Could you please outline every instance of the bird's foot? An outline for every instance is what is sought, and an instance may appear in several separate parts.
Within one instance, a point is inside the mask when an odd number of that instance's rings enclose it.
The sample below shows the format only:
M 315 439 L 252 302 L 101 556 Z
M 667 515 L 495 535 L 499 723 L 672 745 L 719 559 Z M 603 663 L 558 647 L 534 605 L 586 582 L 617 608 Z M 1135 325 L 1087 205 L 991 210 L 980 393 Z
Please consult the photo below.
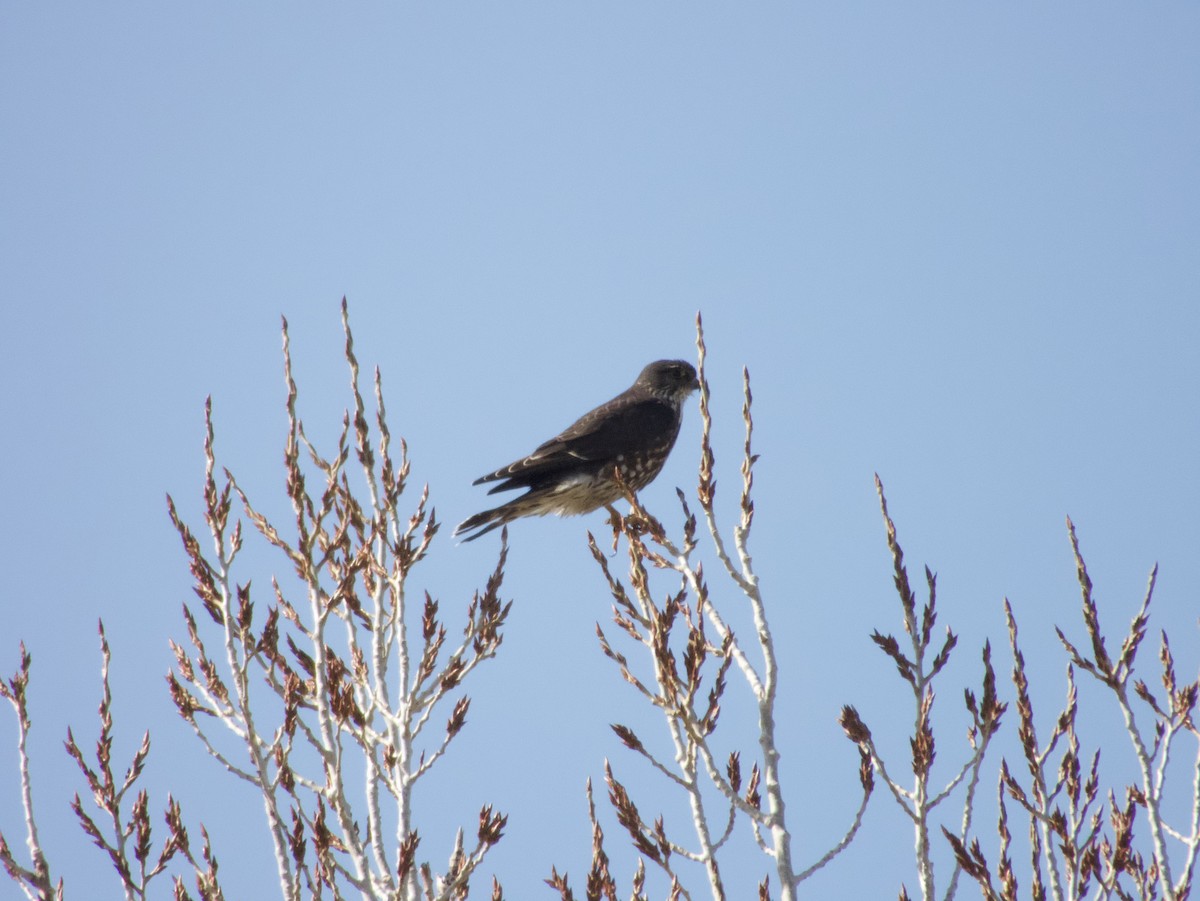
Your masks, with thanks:
M 639 536 L 648 534 L 658 540 L 662 540 L 665 535 L 661 522 L 643 509 L 638 505 L 631 505 L 631 510 L 623 519 L 624 528 L 631 533 Z

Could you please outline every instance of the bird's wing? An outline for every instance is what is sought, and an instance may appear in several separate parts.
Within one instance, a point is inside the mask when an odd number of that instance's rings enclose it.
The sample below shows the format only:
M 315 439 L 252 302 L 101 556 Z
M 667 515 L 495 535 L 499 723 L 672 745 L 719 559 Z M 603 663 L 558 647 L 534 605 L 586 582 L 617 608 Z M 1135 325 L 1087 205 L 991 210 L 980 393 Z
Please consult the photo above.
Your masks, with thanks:
M 489 493 L 526 486 L 541 476 L 562 471 L 580 463 L 598 462 L 636 451 L 658 436 L 671 434 L 677 422 L 677 414 L 669 404 L 653 397 L 615 399 L 588 413 L 557 436 L 547 441 L 526 457 L 476 480 L 474 485 L 504 479 L 509 481 L 492 489 Z

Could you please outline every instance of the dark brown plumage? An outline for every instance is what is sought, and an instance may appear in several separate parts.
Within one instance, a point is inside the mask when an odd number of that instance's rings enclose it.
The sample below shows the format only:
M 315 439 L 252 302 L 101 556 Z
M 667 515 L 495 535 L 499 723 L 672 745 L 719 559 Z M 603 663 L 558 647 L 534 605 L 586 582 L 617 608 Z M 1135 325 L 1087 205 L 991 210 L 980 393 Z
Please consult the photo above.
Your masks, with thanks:
M 696 371 L 689 363 L 679 360 L 660 360 L 645 367 L 629 389 L 589 412 L 557 436 L 542 444 L 530 455 L 477 480 L 473 483 L 498 482 L 488 493 L 526 488 L 526 493 L 498 507 L 471 516 L 457 527 L 454 534 L 470 541 L 512 520 L 526 516 L 584 514 L 612 503 L 622 495 L 613 474 L 616 469 L 631 490 L 638 491 L 652 481 L 661 470 L 680 430 L 683 401 L 699 387 Z

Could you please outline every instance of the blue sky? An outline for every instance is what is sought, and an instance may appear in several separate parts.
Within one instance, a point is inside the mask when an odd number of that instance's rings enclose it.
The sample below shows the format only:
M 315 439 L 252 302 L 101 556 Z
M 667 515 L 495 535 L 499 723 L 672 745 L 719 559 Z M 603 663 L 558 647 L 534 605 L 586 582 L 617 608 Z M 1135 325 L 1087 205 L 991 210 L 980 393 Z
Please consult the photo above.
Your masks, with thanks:
M 754 379 L 760 460 L 755 553 L 784 665 L 784 772 L 806 862 L 840 834 L 853 807 L 855 759 L 833 719 L 850 702 L 904 759 L 909 718 L 893 668 L 866 635 L 900 628 L 871 474 L 882 475 L 914 577 L 926 561 L 940 575 L 941 616 L 962 638 L 938 701 L 948 727 L 940 755 L 954 760 L 960 686 L 978 682 L 978 646 L 990 636 L 1006 672 L 1001 598 L 1012 599 L 1049 718 L 1060 698 L 1064 661 L 1051 625 L 1082 635 L 1064 516 L 1074 517 L 1106 620 L 1119 635 L 1159 562 L 1155 628 L 1168 627 L 1184 673 L 1195 673 L 1200 421 L 1200 11 L 1192 4 L 688 4 L 189 5 L 120 2 L 108 4 L 7 4 L 0 13 L 0 413 L 6 513 L 0 525 L 0 670 L 12 673 L 20 639 L 34 652 L 35 788 L 44 807 L 47 851 L 72 888 L 107 869 L 70 822 L 65 803 L 81 787 L 59 745 L 68 724 L 91 737 L 98 692 L 97 617 L 109 628 L 125 757 L 146 727 L 154 734 L 152 788 L 175 787 L 190 820 L 209 823 L 232 897 L 263 897 L 273 883 L 263 834 L 245 826 L 259 802 L 208 764 L 172 710 L 162 679 L 190 590 L 186 564 L 165 514 L 165 491 L 198 523 L 203 398 L 213 396 L 219 456 L 266 509 L 283 509 L 280 314 L 289 318 L 305 423 L 316 438 L 332 436 L 347 402 L 337 303 L 347 295 L 361 362 L 382 367 L 393 429 L 410 442 L 415 482 L 428 482 L 440 517 L 452 525 L 485 503 L 471 479 L 520 455 L 626 385 L 648 360 L 693 355 L 695 313 L 704 312 L 725 499 L 736 483 L 740 367 Z M 618 745 L 605 724 L 642 716 L 595 646 L 593 623 L 608 619 L 607 595 L 583 544 L 597 518 L 516 525 L 505 594 L 516 601 L 505 647 L 476 689 L 471 721 L 431 796 L 430 856 L 487 801 L 513 815 L 490 864 L 513 897 L 536 897 L 552 863 L 582 878 L 589 845 L 581 789 L 609 757 L 648 799 L 661 789 Z M 811 888 L 811 896 L 874 897 L 916 884 L 905 826 L 881 794 L 858 844 Z M 419 577 L 452 614 L 487 576 L 496 548 L 489 540 L 456 547 L 445 533 Z M 691 407 L 674 458 L 644 499 L 666 517 L 677 486 L 693 486 L 700 419 Z M 0 751 L 0 828 L 19 837 L 11 718 Z M 1122 760 L 1116 712 L 1100 705 L 1088 737 Z M 750 851 L 736 865 L 748 884 L 764 868 Z M 276 562 L 265 556 L 253 577 L 265 588 Z

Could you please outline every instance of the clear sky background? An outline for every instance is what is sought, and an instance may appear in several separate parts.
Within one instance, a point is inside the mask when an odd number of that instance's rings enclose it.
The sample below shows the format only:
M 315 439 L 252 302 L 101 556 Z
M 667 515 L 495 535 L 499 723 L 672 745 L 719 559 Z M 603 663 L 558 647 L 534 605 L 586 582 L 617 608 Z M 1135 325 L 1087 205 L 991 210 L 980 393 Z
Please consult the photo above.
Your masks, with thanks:
M 841 704 L 855 703 L 904 773 L 912 715 L 894 668 L 867 636 L 900 627 L 872 474 L 882 475 L 914 579 L 926 561 L 940 576 L 941 620 L 962 636 L 939 693 L 939 774 L 963 758 L 961 687 L 979 685 L 978 648 L 990 637 L 1001 673 L 1009 669 L 1000 601 L 1009 596 L 1021 624 L 1043 729 L 1059 708 L 1065 659 L 1051 626 L 1084 637 L 1064 516 L 1074 518 L 1107 624 L 1118 642 L 1156 560 L 1162 567 L 1143 677 L 1156 684 L 1157 627 L 1170 629 L 1183 676 L 1196 674 L 1200 487 L 1200 9 L 1194 4 L 640 4 L 5 4 L 0 8 L 0 462 L 4 475 L 0 543 L 0 670 L 11 675 L 23 639 L 33 652 L 34 776 L 47 850 L 71 897 L 114 897 L 118 888 L 66 809 L 83 785 L 60 746 L 68 725 L 90 747 L 99 692 L 96 619 L 104 618 L 113 648 L 119 761 L 149 727 L 155 744 L 147 783 L 161 808 L 168 787 L 213 834 L 228 898 L 272 897 L 274 877 L 257 797 L 216 770 L 173 711 L 163 680 L 191 593 L 187 564 L 165 513 L 164 492 L 199 526 L 204 397 L 213 396 L 219 456 L 267 511 L 283 511 L 280 313 L 290 319 L 302 415 L 318 441 L 334 434 L 348 401 L 337 303 L 347 295 L 361 362 L 382 367 L 393 430 L 410 442 L 415 484 L 428 483 L 440 518 L 452 525 L 486 503 L 471 479 L 522 454 L 628 384 L 650 359 L 694 356 L 694 314 L 704 311 L 724 501 L 737 483 L 741 366 L 752 371 L 760 453 L 754 550 L 782 662 L 781 763 L 802 866 L 843 833 L 857 800 L 856 755 L 834 722 Z M 582 788 L 610 757 L 648 815 L 677 803 L 610 734 L 608 722 L 650 722 L 596 647 L 593 623 L 609 619 L 609 597 L 583 542 L 596 516 L 516 524 L 504 594 L 516 601 L 502 653 L 474 683 L 470 724 L 418 802 L 423 854 L 443 863 L 456 825 L 472 826 L 483 802 L 510 813 L 507 835 L 487 861 L 512 898 L 553 897 L 541 884 L 553 863 L 581 887 L 590 845 Z M 881 791 L 858 843 L 807 887 L 807 897 L 889 897 L 916 884 L 907 824 Z M 495 540 L 456 546 L 445 531 L 413 581 L 438 596 L 451 625 L 494 563 Z M 673 523 L 674 486 L 694 487 L 700 417 L 690 405 L 674 458 L 643 499 Z M 14 721 L 6 711 L 0 724 L 0 829 L 20 843 Z M 1130 764 L 1115 710 L 1091 691 L 1084 737 L 1119 771 Z M 746 899 L 767 867 L 743 838 L 730 866 L 733 897 Z M 283 563 L 264 553 L 244 575 L 264 591 Z M 604 809 L 611 852 L 622 847 L 619 827 Z

